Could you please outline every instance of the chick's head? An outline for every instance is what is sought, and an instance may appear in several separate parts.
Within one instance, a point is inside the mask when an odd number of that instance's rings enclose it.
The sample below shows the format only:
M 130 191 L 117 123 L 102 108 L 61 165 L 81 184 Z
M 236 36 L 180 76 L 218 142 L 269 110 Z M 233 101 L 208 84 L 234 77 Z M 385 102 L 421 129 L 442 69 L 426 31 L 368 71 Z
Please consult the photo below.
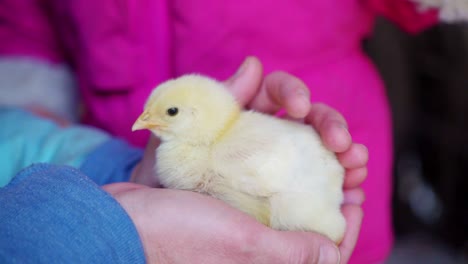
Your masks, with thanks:
M 186 75 L 175 79 L 167 81 L 158 86 L 150 95 L 145 105 L 144 111 L 133 125 L 132 130 L 148 129 L 163 141 L 176 140 L 181 140 L 195 144 L 210 144 L 222 135 L 238 117 L 241 110 L 239 105 L 223 84 L 212 79 L 197 75 Z

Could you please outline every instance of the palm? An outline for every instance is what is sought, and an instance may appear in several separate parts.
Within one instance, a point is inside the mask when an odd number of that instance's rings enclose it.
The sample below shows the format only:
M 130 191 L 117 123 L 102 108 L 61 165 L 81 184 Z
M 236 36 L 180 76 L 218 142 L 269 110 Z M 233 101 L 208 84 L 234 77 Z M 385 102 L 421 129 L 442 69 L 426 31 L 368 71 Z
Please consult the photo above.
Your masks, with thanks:
M 294 257 L 311 259 L 315 257 L 309 246 L 324 243 L 331 243 L 328 239 L 316 234 L 304 232 L 282 232 L 269 229 L 245 214 L 216 199 L 196 193 L 186 191 L 152 188 L 146 186 L 129 183 L 119 183 L 102 186 L 105 190 L 114 196 L 134 221 L 143 242 L 148 263 L 284 263 L 295 262 Z M 346 214 L 350 228 L 341 247 L 342 259 L 348 259 L 352 250 L 347 241 L 355 239 L 353 234 L 359 230 L 359 219 L 348 209 Z M 305 259 L 298 259 L 297 263 L 304 263 Z M 307 256 L 300 252 L 308 252 Z
M 242 263 L 243 256 L 247 256 L 254 247 L 249 247 L 247 237 L 252 234 L 259 235 L 267 229 L 248 216 L 215 199 L 196 193 L 184 191 L 141 187 L 132 190 L 133 183 L 117 185 L 117 192 L 115 192 L 116 185 L 109 185 L 103 188 L 112 193 L 134 220 L 140 234 L 144 234 L 142 238 L 144 243 L 157 250 L 153 251 L 146 246 L 145 250 L 149 260 L 158 263 L 224 263 L 228 260 L 235 259 Z M 214 252 L 211 254 L 200 254 L 200 252 Z M 244 244 L 244 249 L 238 246 Z M 233 248 L 237 251 L 227 250 Z

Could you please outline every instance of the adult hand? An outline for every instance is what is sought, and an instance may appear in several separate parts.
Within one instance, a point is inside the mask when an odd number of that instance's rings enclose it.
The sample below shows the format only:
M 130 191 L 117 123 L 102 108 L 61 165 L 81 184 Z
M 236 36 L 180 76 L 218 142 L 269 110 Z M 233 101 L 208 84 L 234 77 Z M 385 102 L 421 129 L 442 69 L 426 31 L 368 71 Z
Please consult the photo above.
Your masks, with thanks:
M 290 232 L 276 231 L 266 227 L 247 215 L 214 198 L 193 192 L 166 189 L 152 188 L 132 183 L 117 183 L 103 186 L 104 190 L 111 194 L 121 205 L 133 220 L 142 241 L 148 263 L 266 263 L 270 264 L 279 263 L 339 263 L 339 252 L 333 242 L 322 236 L 311 232 Z
M 327 105 L 320 103 L 310 103 L 310 92 L 306 85 L 299 79 L 285 72 L 277 71 L 263 77 L 263 70 L 260 61 L 254 57 L 248 57 L 234 75 L 224 82 L 244 107 L 271 114 L 276 114 L 280 109 L 284 109 L 290 118 L 302 121 L 313 126 L 319 133 L 326 147 L 337 154 L 338 159 L 346 171 L 344 186 L 344 195 L 345 199 L 342 210 L 347 222 L 345 237 L 339 247 L 341 254 L 341 263 L 347 263 L 353 251 L 358 238 L 363 214 L 360 206 L 364 201 L 364 194 L 360 186 L 367 176 L 368 149 L 363 145 L 353 142 L 347 128 L 347 122 L 341 114 Z
M 353 142 L 347 128 L 347 123 L 341 114 L 324 104 L 318 103 L 312 105 L 309 101 L 309 90 L 304 83 L 297 78 L 284 72 L 274 72 L 264 77 L 261 63 L 254 57 L 248 57 L 236 73 L 225 82 L 228 88 L 245 107 L 271 114 L 277 113 L 281 108 L 285 109 L 288 115 L 292 118 L 301 120 L 313 126 L 319 133 L 327 148 L 336 153 L 341 164 L 346 170 L 344 185 L 344 191 L 345 199 L 342 210 L 347 222 L 345 237 L 339 247 L 341 255 L 341 263 L 347 263 L 353 251 L 358 237 L 363 214 L 360 206 L 364 200 L 364 195 L 360 187 L 367 175 L 367 167 L 368 155 L 367 148 L 363 145 Z M 137 168 L 132 179 L 135 182 L 152 186 L 160 186 L 154 174 L 155 158 L 155 150 L 159 143 L 156 138 L 152 137 L 145 151 L 144 158 Z

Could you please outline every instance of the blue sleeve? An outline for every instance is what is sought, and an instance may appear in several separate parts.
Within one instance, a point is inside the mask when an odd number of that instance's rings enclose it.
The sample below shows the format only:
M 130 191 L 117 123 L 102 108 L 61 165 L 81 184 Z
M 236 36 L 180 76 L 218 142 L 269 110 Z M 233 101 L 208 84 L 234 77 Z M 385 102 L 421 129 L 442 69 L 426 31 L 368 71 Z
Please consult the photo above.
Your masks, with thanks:
M 116 182 L 128 182 L 133 169 L 142 158 L 143 154 L 143 150 L 138 148 L 134 148 L 124 141 L 117 139 L 112 139 L 102 144 L 90 153 L 84 160 L 80 168 L 80 170 L 95 182 L 100 185 Z
M 71 167 L 42 164 L 38 164 L 27 168 L 19 174 L 5 187 L 0 189 L 0 263 L 144 263 L 145 259 L 142 245 L 136 229 L 130 218 L 117 201 L 79 171 Z
M 58 126 L 52 121 L 38 117 L 28 112 L 16 108 L 0 107 L 0 187 L 6 185 L 11 179 L 15 175 L 22 169 L 32 164 L 41 162 L 78 167 L 82 164 L 87 155 L 98 146 L 109 140 L 110 136 L 102 131 L 91 127 L 77 125 L 64 128 Z

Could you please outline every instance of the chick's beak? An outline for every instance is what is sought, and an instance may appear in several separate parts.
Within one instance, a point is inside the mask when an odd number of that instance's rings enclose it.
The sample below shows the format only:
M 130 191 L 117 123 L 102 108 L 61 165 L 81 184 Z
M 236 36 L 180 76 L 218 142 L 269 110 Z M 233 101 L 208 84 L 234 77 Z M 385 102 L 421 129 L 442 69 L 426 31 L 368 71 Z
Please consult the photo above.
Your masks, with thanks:
M 151 129 L 155 128 L 159 126 L 157 123 L 150 120 L 150 114 L 146 112 L 144 112 L 136 121 L 133 125 L 132 127 L 132 131 L 140 130 L 145 129 Z

